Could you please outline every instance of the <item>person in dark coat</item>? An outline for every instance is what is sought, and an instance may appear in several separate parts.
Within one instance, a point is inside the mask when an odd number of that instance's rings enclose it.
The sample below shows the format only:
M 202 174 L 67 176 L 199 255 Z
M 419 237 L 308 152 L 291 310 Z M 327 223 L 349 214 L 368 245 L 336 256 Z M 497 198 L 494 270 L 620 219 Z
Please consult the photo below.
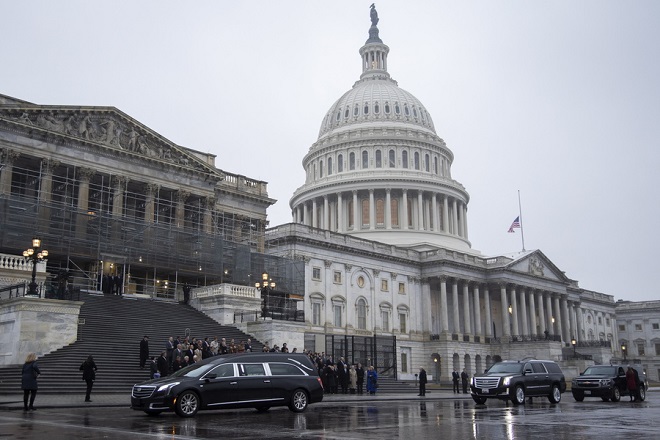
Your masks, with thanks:
M 158 371 L 162 377 L 168 376 L 169 372 L 169 367 L 170 363 L 168 361 L 167 356 L 167 352 L 163 351 L 156 362 Z
M 418 396 L 425 396 L 425 389 L 427 381 L 427 374 L 424 368 L 420 366 L 419 379 L 419 392 Z
M 150 371 L 150 379 L 154 379 L 154 375 L 158 372 L 158 369 L 157 364 L 153 356 L 151 358 L 150 356 L 150 361 L 149 365 Z
M 637 390 L 637 382 L 636 378 L 635 371 L 631 366 L 627 366 L 626 379 L 627 387 L 631 402 L 636 400 Z
M 35 353 L 30 353 L 26 358 L 25 362 L 22 368 L 21 383 L 21 387 L 24 392 L 24 411 L 31 410 L 37 410 L 34 407 L 34 401 L 36 397 L 38 387 L 37 378 L 40 373 L 38 365 L 36 361 L 37 358 Z M 28 404 L 28 396 L 29 398 L 29 407 Z
M 149 358 L 149 338 L 146 334 L 140 342 L 140 368 L 143 369 L 147 359 Z
M 87 383 L 86 391 L 85 402 L 91 402 L 91 392 L 92 388 L 95 378 L 95 374 L 98 369 L 93 359 L 92 355 L 89 355 L 86 361 L 83 362 L 79 368 L 80 371 L 83 371 L 82 379 Z
M 467 373 L 465 367 L 461 373 L 461 380 L 462 384 L 463 394 L 467 394 L 468 392 L 468 382 L 469 376 Z
M 357 388 L 357 392 L 358 396 L 363 394 L 363 390 L 365 377 L 365 371 L 361 364 L 362 363 L 358 363 L 356 369 L 357 380 L 356 381 Z
M 460 377 L 459 373 L 455 370 L 453 371 L 452 372 L 452 376 L 453 392 L 456 393 L 460 393 L 459 386 L 459 381 Z
M 339 385 L 341 389 L 342 394 L 348 394 L 349 375 L 348 366 L 345 361 L 343 357 L 340 357 L 340 359 L 337 363 L 337 373 Z

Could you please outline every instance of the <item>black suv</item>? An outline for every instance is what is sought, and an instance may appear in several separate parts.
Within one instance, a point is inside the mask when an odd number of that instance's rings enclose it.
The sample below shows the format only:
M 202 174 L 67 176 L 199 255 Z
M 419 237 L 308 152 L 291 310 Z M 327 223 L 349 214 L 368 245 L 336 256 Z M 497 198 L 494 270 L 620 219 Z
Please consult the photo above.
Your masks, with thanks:
M 583 401 L 585 397 L 599 397 L 604 401 L 609 401 L 618 402 L 622 396 L 630 395 L 627 388 L 626 374 L 627 366 L 621 365 L 595 365 L 589 367 L 577 377 L 572 380 L 572 385 L 571 389 L 573 396 L 576 401 Z M 640 366 L 631 366 L 637 371 L 640 381 L 637 396 L 641 401 L 645 400 L 648 381 L 644 372 Z
M 264 412 L 273 406 L 287 406 L 294 412 L 303 412 L 310 403 L 319 402 L 323 399 L 323 386 L 316 369 L 309 357 L 303 354 L 251 353 L 215 356 L 184 368 L 167 377 L 150 380 L 133 386 L 131 400 L 131 409 L 143 411 L 149 415 L 155 415 L 168 410 L 174 410 L 180 417 L 193 417 L 198 410 L 231 408 L 252 407 Z
M 516 405 L 524 404 L 525 397 L 540 396 L 547 397 L 551 403 L 560 403 L 561 395 L 566 389 L 565 377 L 557 363 L 545 360 L 524 360 L 522 361 L 506 361 L 495 363 L 482 375 L 473 377 L 470 386 L 472 399 L 478 404 L 484 404 L 488 398 L 496 398 L 502 400 L 510 400 Z

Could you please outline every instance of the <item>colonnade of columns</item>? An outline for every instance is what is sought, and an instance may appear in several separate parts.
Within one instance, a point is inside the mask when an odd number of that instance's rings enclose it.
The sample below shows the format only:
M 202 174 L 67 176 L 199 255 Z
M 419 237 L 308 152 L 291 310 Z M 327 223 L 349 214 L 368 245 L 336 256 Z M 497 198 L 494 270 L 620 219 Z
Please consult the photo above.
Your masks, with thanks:
M 467 216 L 467 204 L 456 198 L 440 193 L 417 190 L 370 189 L 366 190 L 333 193 L 299 203 L 293 210 L 293 222 L 342 233 L 359 230 L 392 229 L 443 232 L 441 233 L 456 235 L 468 239 Z
M 433 333 L 460 334 L 471 340 L 480 341 L 484 338 L 501 337 L 523 340 L 530 337 L 559 339 L 567 343 L 573 338 L 580 339 L 582 334 L 582 313 L 579 302 L 570 300 L 567 295 L 523 286 L 504 283 L 495 285 L 454 278 L 440 277 L 439 291 L 432 291 Z M 450 290 L 452 299 L 447 297 Z

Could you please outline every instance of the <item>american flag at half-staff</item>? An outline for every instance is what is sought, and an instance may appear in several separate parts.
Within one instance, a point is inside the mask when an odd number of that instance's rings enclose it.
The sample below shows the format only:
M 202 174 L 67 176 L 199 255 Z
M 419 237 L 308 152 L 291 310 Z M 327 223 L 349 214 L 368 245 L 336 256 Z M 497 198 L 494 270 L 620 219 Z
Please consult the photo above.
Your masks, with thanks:
M 509 233 L 515 233 L 514 228 L 520 228 L 521 226 L 520 222 L 519 217 L 516 217 L 516 218 L 513 222 L 508 230 Z

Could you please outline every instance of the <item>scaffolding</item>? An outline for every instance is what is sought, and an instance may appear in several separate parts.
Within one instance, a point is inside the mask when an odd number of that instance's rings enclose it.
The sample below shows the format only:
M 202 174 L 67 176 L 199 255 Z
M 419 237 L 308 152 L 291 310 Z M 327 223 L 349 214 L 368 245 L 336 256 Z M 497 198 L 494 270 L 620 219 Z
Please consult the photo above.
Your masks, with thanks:
M 0 252 L 19 254 L 34 236 L 39 236 L 49 251 L 47 271 L 57 278 L 65 274 L 68 284 L 83 289 L 104 290 L 104 276 L 120 280 L 123 293 L 143 294 L 153 297 L 176 299 L 185 284 L 193 287 L 225 283 L 253 286 L 265 270 L 278 282 L 278 290 L 304 296 L 304 267 L 302 263 L 263 253 L 265 220 L 217 207 L 211 213 L 210 228 L 205 225 L 206 201 L 201 197 L 190 197 L 184 203 L 183 214 L 177 212 L 178 203 L 176 191 L 164 188 L 154 188 L 153 216 L 145 212 L 147 201 L 143 183 L 126 182 L 121 197 L 117 197 L 117 176 L 97 173 L 90 177 L 87 209 L 79 209 L 81 170 L 74 167 L 58 166 L 52 172 L 52 183 L 43 184 L 43 165 L 24 161 L 22 165 L 14 164 L 12 171 L 11 188 L 0 192 Z

